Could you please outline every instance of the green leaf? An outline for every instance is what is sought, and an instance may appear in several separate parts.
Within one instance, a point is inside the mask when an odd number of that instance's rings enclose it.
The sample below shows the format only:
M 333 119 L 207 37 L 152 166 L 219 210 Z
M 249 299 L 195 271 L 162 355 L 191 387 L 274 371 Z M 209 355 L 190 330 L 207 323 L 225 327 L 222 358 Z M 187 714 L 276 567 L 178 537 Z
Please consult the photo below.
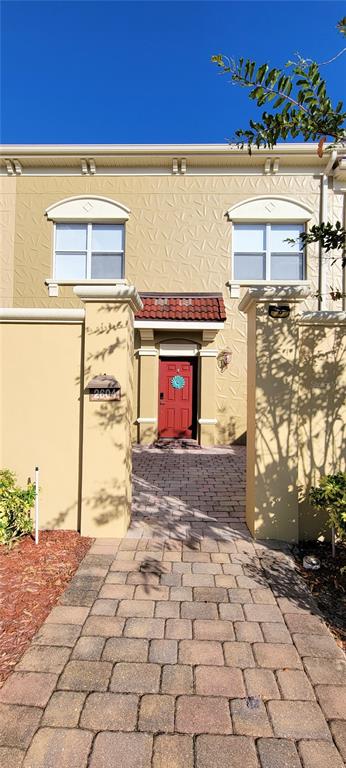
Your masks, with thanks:
M 256 82 L 258 83 L 262 83 L 264 79 L 266 73 L 269 67 L 268 68 L 268 64 L 262 64 L 258 69 L 256 77 Z

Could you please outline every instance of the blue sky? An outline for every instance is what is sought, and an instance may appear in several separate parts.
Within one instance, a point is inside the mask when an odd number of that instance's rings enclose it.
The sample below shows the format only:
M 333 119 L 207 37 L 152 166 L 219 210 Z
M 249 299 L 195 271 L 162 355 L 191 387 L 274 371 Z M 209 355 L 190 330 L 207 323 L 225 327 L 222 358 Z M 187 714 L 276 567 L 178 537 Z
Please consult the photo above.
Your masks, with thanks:
M 244 91 L 228 84 L 210 62 L 211 54 L 221 52 L 235 56 L 251 56 L 259 62 L 268 61 L 273 65 L 282 65 L 297 51 L 318 61 L 329 59 L 342 48 L 343 40 L 334 27 L 345 12 L 344 2 L 277 2 L 180 1 L 176 2 L 94 1 L 42 0 L 38 2 L 1 0 L 1 99 L 0 138 L 3 143 L 78 143 L 224 142 L 238 127 L 246 127 L 255 107 Z M 335 100 L 342 98 L 346 76 L 346 57 L 324 68 L 329 90 Z

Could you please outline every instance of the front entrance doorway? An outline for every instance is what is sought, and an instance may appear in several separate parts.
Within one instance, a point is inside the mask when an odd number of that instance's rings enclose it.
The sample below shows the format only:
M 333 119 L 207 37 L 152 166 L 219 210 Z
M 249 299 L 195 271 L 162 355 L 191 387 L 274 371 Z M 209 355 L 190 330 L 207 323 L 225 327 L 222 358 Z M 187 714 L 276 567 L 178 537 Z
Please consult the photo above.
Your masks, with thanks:
M 186 359 L 166 358 L 160 359 L 159 370 L 159 409 L 158 428 L 159 438 L 196 438 L 197 428 L 197 359 Z

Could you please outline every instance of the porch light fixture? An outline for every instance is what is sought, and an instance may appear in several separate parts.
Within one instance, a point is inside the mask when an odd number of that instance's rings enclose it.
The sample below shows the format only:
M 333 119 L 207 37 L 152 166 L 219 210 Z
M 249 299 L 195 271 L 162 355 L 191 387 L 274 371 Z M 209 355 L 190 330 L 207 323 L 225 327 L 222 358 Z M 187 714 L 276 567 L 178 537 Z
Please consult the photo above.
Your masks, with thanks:
M 230 363 L 231 363 L 232 357 L 232 352 L 228 349 L 224 350 L 222 350 L 218 355 L 217 360 L 217 364 L 219 369 L 221 373 L 225 370 L 226 370 Z
M 271 318 L 276 319 L 284 319 L 289 317 L 290 313 L 290 306 L 281 304 L 275 305 L 271 304 L 273 305 L 269 305 L 268 313 Z

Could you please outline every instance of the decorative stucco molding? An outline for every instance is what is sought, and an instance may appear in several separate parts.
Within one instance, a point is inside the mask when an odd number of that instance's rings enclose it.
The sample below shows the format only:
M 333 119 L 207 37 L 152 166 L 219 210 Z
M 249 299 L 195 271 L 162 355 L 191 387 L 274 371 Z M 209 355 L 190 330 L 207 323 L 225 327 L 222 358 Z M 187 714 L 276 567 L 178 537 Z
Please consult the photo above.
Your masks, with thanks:
M 198 423 L 201 425 L 216 425 L 218 420 L 215 418 L 198 418 Z
M 142 309 L 143 305 L 139 295 L 135 286 L 126 284 L 122 283 L 110 285 L 90 285 L 84 284 L 74 286 L 73 292 L 83 301 L 106 302 L 128 302 L 134 312 Z
M 329 325 L 346 325 L 346 311 L 330 311 L 322 310 L 320 311 L 309 311 L 301 313 L 298 317 L 298 321 L 300 325 L 323 325 L 321 326 Z
M 0 308 L 0 323 L 80 323 L 84 321 L 85 313 L 85 309 L 52 309 L 30 308 Z
M 158 352 L 159 351 L 155 348 L 149 348 L 143 347 L 137 350 L 138 357 L 139 356 L 150 356 L 154 357 L 157 356 Z
M 135 320 L 134 325 L 135 329 L 142 329 L 149 328 L 153 329 L 174 330 L 174 331 L 181 330 L 213 330 L 217 331 L 224 328 L 224 323 L 222 322 L 185 321 L 154 320 Z
M 197 355 L 199 350 L 197 343 L 180 341 L 175 341 L 173 342 L 161 342 L 159 351 L 161 356 L 170 356 L 189 357 L 193 357 Z
M 137 423 L 141 424 L 150 423 L 157 423 L 157 418 L 155 417 L 138 417 L 137 419 Z
M 302 222 L 308 221 L 313 215 L 313 210 L 309 207 L 302 203 L 282 196 L 272 195 L 266 195 L 246 200 L 231 207 L 227 212 L 229 220 L 236 222 L 249 222 L 254 221 L 258 222 L 279 221 Z
M 123 205 L 109 198 L 97 196 L 87 196 L 83 195 L 64 199 L 50 206 L 46 210 L 47 219 L 57 222 L 83 222 L 87 221 L 104 222 L 123 222 L 129 219 L 130 210 Z
M 219 350 L 215 349 L 200 349 L 199 352 L 199 356 L 202 357 L 217 357 L 219 353 Z
M 239 304 L 239 311 L 246 313 L 253 303 L 260 303 L 272 301 L 278 302 L 283 301 L 293 303 L 304 300 L 310 296 L 311 289 L 310 285 L 307 281 L 305 284 L 293 286 L 287 286 L 283 285 L 277 286 L 268 285 L 252 287 L 247 292 Z

